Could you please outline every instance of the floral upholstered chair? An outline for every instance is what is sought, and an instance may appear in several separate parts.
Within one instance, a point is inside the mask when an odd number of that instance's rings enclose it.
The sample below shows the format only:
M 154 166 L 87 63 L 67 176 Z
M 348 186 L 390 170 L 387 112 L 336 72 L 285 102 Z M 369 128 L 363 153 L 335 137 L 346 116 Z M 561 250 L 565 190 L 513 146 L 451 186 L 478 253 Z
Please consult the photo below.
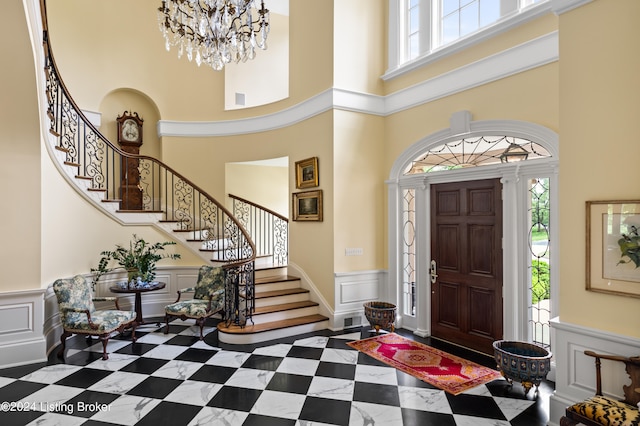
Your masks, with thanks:
M 165 307 L 165 318 L 166 326 L 164 332 L 166 335 L 169 330 L 169 320 L 176 316 L 182 320 L 191 319 L 195 319 L 197 324 L 200 328 L 200 340 L 203 340 L 203 329 L 205 320 L 218 312 L 223 312 L 224 306 L 224 272 L 222 268 L 209 266 L 204 265 L 200 268 L 197 281 L 196 286 L 178 290 L 178 297 L 175 303 Z M 181 301 L 181 294 L 188 292 L 194 292 L 193 299 Z
M 120 310 L 116 297 L 92 297 L 91 284 L 81 274 L 70 279 L 59 279 L 54 282 L 53 287 L 58 302 L 63 331 L 61 338 L 61 348 L 57 356 L 63 358 L 66 338 L 74 334 L 78 334 L 90 336 L 97 336 L 103 344 L 103 360 L 108 360 L 107 347 L 109 338 L 117 333 L 121 333 L 128 328 L 132 328 L 132 339 L 135 343 L 136 312 Z M 114 301 L 116 310 L 96 310 L 93 301 Z

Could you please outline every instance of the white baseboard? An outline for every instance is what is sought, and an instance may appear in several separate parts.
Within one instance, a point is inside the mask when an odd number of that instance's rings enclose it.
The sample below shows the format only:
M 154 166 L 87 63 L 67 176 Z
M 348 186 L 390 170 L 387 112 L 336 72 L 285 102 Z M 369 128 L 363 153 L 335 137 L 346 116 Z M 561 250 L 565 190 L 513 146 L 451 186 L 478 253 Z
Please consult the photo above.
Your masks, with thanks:
M 26 364 L 46 361 L 46 342 L 43 334 L 44 298 L 43 299 L 44 289 L 0 293 L 0 367 L 4 368 Z
M 556 367 L 555 392 L 550 398 L 550 418 L 548 424 L 553 426 L 557 425 L 567 406 L 595 395 L 595 359 L 584 355 L 584 350 L 591 350 L 597 353 L 626 356 L 638 356 L 640 352 L 640 339 L 614 334 L 600 330 L 585 327 L 560 321 L 558 317 L 550 321 L 555 334 L 555 342 L 554 355 Z M 625 372 L 624 364 L 605 360 L 602 364 L 603 390 L 604 394 L 617 399 L 623 399 L 622 386 L 629 383 L 629 377 Z

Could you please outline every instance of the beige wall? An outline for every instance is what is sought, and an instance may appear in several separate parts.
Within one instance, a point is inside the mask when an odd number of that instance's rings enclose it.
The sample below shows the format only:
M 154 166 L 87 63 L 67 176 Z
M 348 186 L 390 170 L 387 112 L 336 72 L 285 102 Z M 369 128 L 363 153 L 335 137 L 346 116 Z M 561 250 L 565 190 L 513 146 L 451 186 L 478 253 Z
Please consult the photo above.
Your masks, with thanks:
M 0 104 L 0 195 L 2 199 L 2 206 L 0 210 L 0 232 L 4 241 L 0 246 L 0 267 L 3 277 L 0 283 L 0 291 L 10 291 L 36 288 L 40 287 L 40 248 L 41 216 L 43 212 L 41 200 L 40 143 L 40 130 L 37 124 L 39 119 L 35 78 L 35 68 L 22 2 L 11 1 L 3 4 L 3 14 L 10 17 L 0 27 L 0 55 L 3 59 L 2 77 L 0 81 L 2 100 Z
M 289 218 L 289 200 L 290 196 L 289 187 L 289 171 L 288 167 L 280 167 L 254 164 L 232 163 L 227 163 L 225 171 L 225 191 L 228 196 L 230 194 L 253 202 L 285 217 Z M 228 210 L 232 211 L 230 205 Z
M 640 108 L 640 50 L 637 45 L 640 35 L 640 27 L 636 24 L 640 14 L 640 3 L 634 0 L 597 0 L 560 17 L 562 36 L 560 42 L 561 65 L 560 69 L 561 169 L 560 177 L 561 205 L 560 229 L 561 249 L 561 269 L 560 316 L 563 321 L 630 336 L 640 337 L 637 315 L 640 310 L 640 299 L 595 293 L 585 291 L 585 201 L 592 200 L 640 199 L 638 180 L 638 160 L 640 156 L 640 145 L 637 141 L 637 125 Z

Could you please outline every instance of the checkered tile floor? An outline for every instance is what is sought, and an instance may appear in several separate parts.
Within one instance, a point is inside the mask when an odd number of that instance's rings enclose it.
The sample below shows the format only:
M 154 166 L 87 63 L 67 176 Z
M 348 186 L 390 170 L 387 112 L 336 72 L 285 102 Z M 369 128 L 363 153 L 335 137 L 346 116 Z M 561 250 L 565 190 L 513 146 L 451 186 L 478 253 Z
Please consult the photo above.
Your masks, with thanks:
M 516 383 L 510 388 L 505 380 L 497 380 L 454 397 L 410 376 L 387 366 L 347 346 L 345 342 L 371 336 L 366 328 L 351 330 L 338 335 L 328 330 L 255 345 L 229 345 L 218 342 L 213 322 L 208 324 L 205 341 L 198 341 L 198 329 L 190 322 L 173 321 L 168 334 L 154 324 L 140 328 L 136 333 L 138 340 L 134 345 L 127 335 L 109 340 L 109 361 L 101 360 L 102 345 L 96 339 L 91 343 L 78 335 L 68 339 L 65 361 L 58 360 L 53 352 L 49 362 L 0 370 L 0 402 L 9 403 L 10 412 L 4 403 L 0 416 L 1 425 L 182 425 L 305 425 L 421 425 L 494 425 L 545 425 L 548 419 L 548 399 L 553 390 L 553 383 L 542 383 L 537 396 L 532 391 L 525 397 L 522 387 Z M 398 333 L 493 368 L 492 359 L 427 339 L 420 339 L 402 329 Z

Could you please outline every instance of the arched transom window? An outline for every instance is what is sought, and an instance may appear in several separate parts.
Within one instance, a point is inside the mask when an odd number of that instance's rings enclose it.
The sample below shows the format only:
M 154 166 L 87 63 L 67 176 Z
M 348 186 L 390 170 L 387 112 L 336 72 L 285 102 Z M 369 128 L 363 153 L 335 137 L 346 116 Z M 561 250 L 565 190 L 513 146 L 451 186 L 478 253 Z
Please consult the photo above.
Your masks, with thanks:
M 482 166 L 526 160 L 532 160 L 551 157 L 550 153 L 542 146 L 534 142 L 521 138 L 509 136 L 481 136 L 454 140 L 439 145 L 422 154 L 410 162 L 403 175 L 409 175 Z

